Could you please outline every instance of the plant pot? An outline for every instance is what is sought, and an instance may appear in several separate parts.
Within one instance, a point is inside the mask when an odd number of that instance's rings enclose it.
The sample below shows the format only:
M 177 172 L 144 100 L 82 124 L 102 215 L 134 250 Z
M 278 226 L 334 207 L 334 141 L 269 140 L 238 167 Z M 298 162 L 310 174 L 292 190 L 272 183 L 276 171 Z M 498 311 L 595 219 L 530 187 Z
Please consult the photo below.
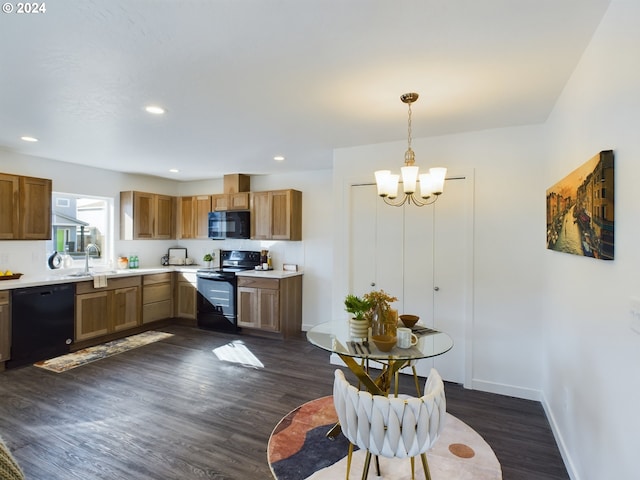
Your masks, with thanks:
M 350 335 L 352 339 L 367 339 L 368 335 L 369 323 L 367 319 L 360 319 L 352 318 L 348 321 L 350 322 Z

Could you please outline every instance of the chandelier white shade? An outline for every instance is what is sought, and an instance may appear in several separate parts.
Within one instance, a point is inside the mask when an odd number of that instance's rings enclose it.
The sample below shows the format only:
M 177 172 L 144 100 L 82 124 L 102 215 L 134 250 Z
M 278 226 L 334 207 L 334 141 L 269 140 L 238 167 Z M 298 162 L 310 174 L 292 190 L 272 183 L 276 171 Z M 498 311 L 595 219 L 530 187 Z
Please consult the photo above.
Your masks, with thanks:
M 405 154 L 405 164 L 401 169 L 401 175 L 394 174 L 389 170 L 379 170 L 375 172 L 377 192 L 387 204 L 394 206 L 401 206 L 407 203 L 422 206 L 434 203 L 443 192 L 446 173 L 447 169 L 442 167 L 429 168 L 429 173 L 419 173 L 419 167 L 415 164 L 415 155 L 411 147 L 411 104 L 418 99 L 418 93 L 406 93 L 399 98 L 408 105 L 408 148 Z M 398 200 L 398 189 L 401 176 L 402 178 L 403 196 Z M 420 187 L 418 193 L 418 182 Z

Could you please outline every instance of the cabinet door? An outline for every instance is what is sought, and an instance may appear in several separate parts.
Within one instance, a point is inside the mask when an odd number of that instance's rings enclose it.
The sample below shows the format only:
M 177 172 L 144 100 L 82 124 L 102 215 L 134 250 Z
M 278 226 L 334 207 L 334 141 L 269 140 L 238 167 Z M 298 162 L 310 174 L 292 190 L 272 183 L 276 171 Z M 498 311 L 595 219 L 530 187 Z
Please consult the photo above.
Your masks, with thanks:
M 51 204 L 52 184 L 52 180 L 28 177 L 20 177 L 20 196 L 19 203 L 20 209 L 19 230 L 19 238 L 29 240 L 47 240 L 51 239 Z
M 262 239 L 271 239 L 271 197 L 270 192 L 253 192 L 251 195 L 251 238 L 259 240 Z
M 184 281 L 178 281 L 176 286 L 177 292 L 176 313 L 176 317 L 192 319 L 196 319 L 197 309 L 197 290 L 194 282 Z
M 10 340 L 11 336 L 10 327 L 10 320 L 9 307 L 8 302 L 4 304 L 0 304 L 0 362 L 3 362 L 9 360 L 10 354 Z
M 112 331 L 119 331 L 135 327 L 139 325 L 139 287 L 129 287 L 127 288 L 117 289 L 112 291 L 112 297 L 111 323 Z
M 291 196 L 290 191 L 280 191 L 276 192 L 271 192 L 271 239 L 287 240 L 291 238 Z
M 76 320 L 75 324 L 76 328 L 75 337 L 76 342 L 83 340 L 105 335 L 109 332 L 109 316 L 110 312 L 108 291 L 101 291 L 99 292 L 77 295 L 75 299 L 76 305 Z
M 18 205 L 19 193 L 19 176 L 0 174 L 0 239 L 14 239 L 18 238 L 18 223 L 19 219 L 18 215 L 19 211 Z
M 280 331 L 280 315 L 279 290 L 265 289 L 259 289 L 258 292 L 258 315 L 261 329 L 273 331 Z
M 134 239 L 152 239 L 154 236 L 154 219 L 155 199 L 153 194 L 151 194 L 140 192 L 134 192 L 134 210 L 133 214 L 134 230 Z
M 239 193 L 229 194 L 228 207 L 229 210 L 248 210 L 250 206 L 249 197 L 249 192 L 241 192 Z
M 211 196 L 212 207 L 212 211 L 224 211 L 228 210 L 229 204 L 229 196 L 226 194 L 217 194 Z
M 196 197 L 181 197 L 178 201 L 178 227 L 179 231 L 178 234 L 180 239 L 189 239 L 194 238 L 194 230 L 195 232 L 194 223 L 194 212 L 195 210 L 194 205 Z
M 169 239 L 174 238 L 174 231 L 175 227 L 174 216 L 174 197 L 162 195 L 155 195 L 154 207 L 153 212 L 154 212 L 153 225 L 154 225 L 153 238 L 158 239 Z
M 259 289 L 252 287 L 237 287 L 237 293 L 238 297 L 237 302 L 238 309 L 237 316 L 238 326 L 245 327 L 256 328 L 260 326 L 259 310 L 258 293 Z
M 194 206 L 194 238 L 199 239 L 208 239 L 208 214 L 211 210 L 212 204 L 211 196 L 205 195 L 195 197 Z

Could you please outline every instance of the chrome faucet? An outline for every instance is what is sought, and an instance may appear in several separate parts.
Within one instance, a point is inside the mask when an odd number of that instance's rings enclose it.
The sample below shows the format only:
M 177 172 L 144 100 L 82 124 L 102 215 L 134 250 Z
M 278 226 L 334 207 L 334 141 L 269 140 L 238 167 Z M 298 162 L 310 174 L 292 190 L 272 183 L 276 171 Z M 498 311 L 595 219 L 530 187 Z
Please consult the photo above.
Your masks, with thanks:
M 83 274 L 90 275 L 89 266 L 89 259 L 90 251 L 95 250 L 96 255 L 100 255 L 100 250 L 99 248 L 96 244 L 90 243 L 86 246 L 85 251 L 85 266 Z

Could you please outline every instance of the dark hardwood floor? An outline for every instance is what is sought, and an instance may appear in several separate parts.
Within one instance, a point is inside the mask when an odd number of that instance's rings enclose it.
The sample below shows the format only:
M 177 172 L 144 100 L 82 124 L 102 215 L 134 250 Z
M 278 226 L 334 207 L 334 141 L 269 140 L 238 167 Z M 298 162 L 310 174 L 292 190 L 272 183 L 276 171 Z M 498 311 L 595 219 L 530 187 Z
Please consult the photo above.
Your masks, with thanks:
M 176 334 L 171 338 L 58 374 L 31 366 L 0 373 L 0 433 L 30 480 L 87 480 L 100 479 L 157 480 L 226 479 L 259 480 L 272 478 L 266 459 L 266 447 L 272 429 L 285 414 L 306 401 L 331 394 L 335 366 L 328 364 L 328 354 L 309 344 L 304 338 L 284 341 L 245 336 L 233 336 L 176 325 L 161 329 Z M 492 447 L 501 463 L 505 480 L 568 479 L 567 473 L 540 403 L 468 390 L 454 384 L 446 384 L 447 410 L 479 432 Z M 211 351 L 219 347 L 228 354 L 241 355 L 250 352 L 265 366 L 251 367 L 220 360 Z M 402 375 L 402 389 L 412 390 L 412 377 Z M 224 347 L 235 340 L 234 347 Z

